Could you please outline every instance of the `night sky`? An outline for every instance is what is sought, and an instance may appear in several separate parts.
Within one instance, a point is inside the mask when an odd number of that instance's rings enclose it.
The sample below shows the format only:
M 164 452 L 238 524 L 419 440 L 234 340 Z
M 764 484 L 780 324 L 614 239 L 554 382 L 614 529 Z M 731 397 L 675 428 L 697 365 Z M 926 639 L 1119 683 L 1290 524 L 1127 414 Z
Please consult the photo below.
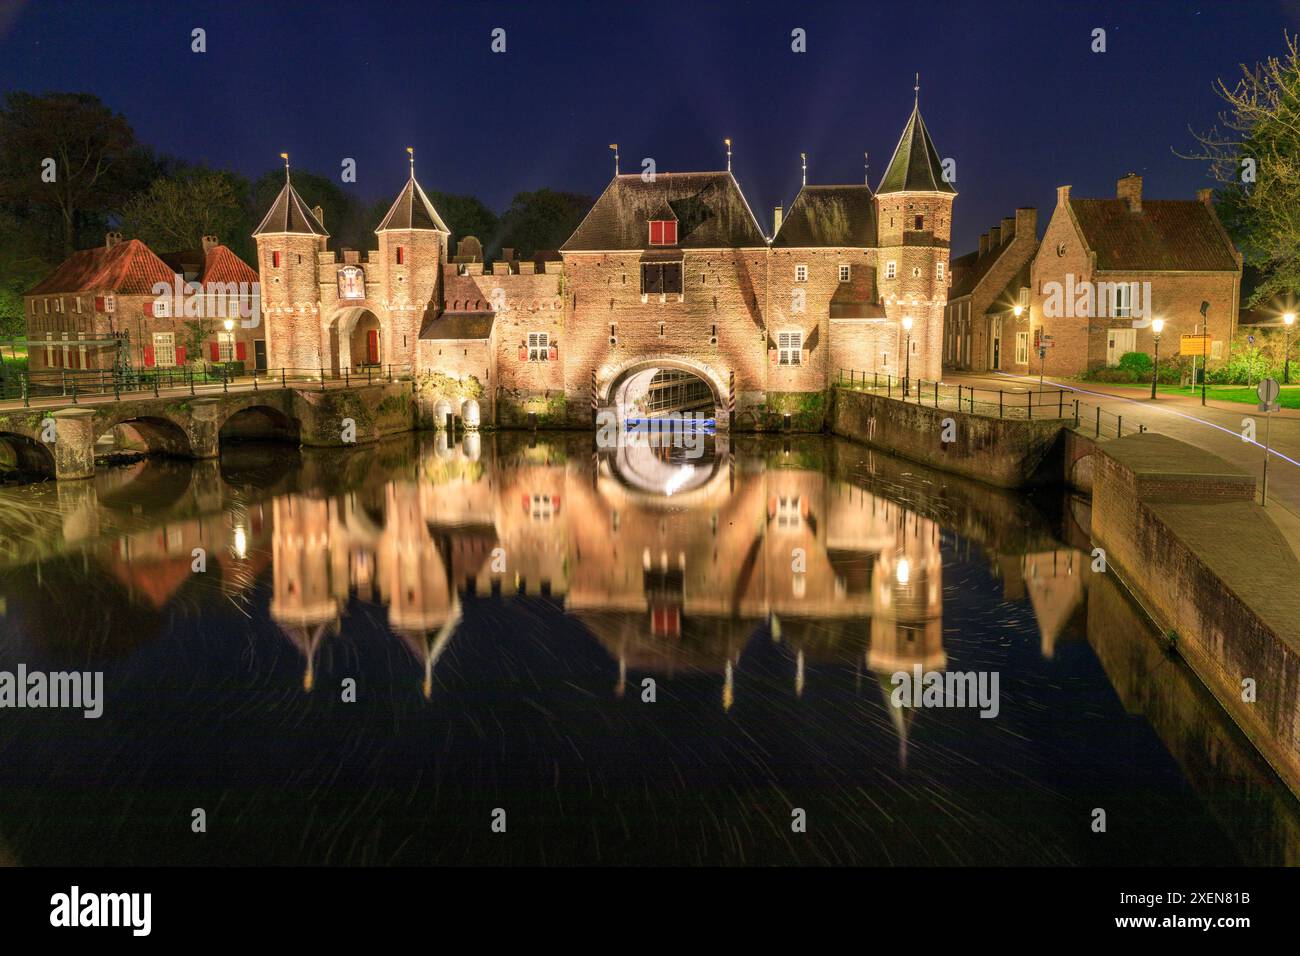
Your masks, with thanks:
M 871 153 L 871 184 L 877 185 L 911 108 L 914 71 L 921 71 L 921 109 L 941 155 L 957 160 L 955 253 L 973 248 L 978 234 L 1020 205 L 1038 205 L 1044 226 L 1059 184 L 1072 183 L 1077 195 L 1113 195 L 1115 178 L 1130 170 L 1143 174 L 1150 198 L 1188 198 L 1208 182 L 1204 166 L 1173 155 L 1193 146 L 1187 127 L 1208 127 L 1219 109 L 1212 81 L 1283 49 L 1283 31 L 1300 29 L 1300 0 L 1201 2 L 799 3 L 783 0 L 744 3 L 654 2 L 265 3 L 0 2 L 0 89 L 89 91 L 129 118 L 139 136 L 158 150 L 256 176 L 290 151 L 294 165 L 337 176 L 344 157 L 357 159 L 359 196 L 369 201 L 396 193 L 406 172 L 405 146 L 416 146 L 418 175 L 427 189 L 475 194 L 501 212 L 516 192 L 547 186 L 598 195 L 613 172 L 608 143 L 620 143 L 623 171 L 640 171 L 642 157 L 653 157 L 660 171 L 723 169 L 723 136 L 735 140 L 734 172 L 762 225 L 770 231 L 772 205 L 790 202 L 799 187 L 799 151 L 809 152 L 810 183 L 861 182 L 864 150 Z M 807 30 L 807 53 L 791 53 L 791 30 Z M 190 52 L 194 27 L 207 30 L 207 53 Z M 1108 53 L 1090 52 L 1095 27 L 1106 28 Z M 507 52 L 490 52 L 491 31 L 507 30 Z

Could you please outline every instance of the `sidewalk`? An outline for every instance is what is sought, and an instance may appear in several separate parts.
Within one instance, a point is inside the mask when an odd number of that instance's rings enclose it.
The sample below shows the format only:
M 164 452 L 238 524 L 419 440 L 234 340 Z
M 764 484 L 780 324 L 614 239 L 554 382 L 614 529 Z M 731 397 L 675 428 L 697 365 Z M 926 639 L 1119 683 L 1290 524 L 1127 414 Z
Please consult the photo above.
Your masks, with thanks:
M 1300 410 L 1285 409 L 1267 416 L 1251 405 L 1217 401 L 1201 406 L 1199 398 L 1161 394 L 1154 402 L 1142 391 L 1097 383 L 1072 382 L 1045 377 L 1043 389 L 1062 390 L 1109 413 L 1124 416 L 1126 433 L 1130 422 L 1135 430 L 1139 425 L 1204 449 L 1249 470 L 1262 486 L 1266 421 L 1269 444 L 1268 494 L 1269 504 L 1278 504 L 1300 518 Z M 1038 389 L 1038 377 L 993 373 L 952 373 L 945 374 L 945 383 L 1009 389 Z M 1242 437 L 1246 419 L 1255 421 L 1255 441 L 1244 441 Z

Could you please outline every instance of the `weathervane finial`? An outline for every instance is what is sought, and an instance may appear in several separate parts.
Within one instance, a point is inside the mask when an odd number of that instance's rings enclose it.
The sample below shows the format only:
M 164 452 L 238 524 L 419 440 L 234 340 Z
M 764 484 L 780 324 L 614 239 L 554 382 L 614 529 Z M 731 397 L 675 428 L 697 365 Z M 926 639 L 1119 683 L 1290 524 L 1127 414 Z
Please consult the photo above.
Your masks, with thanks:
M 920 87 L 919 82 L 919 71 L 915 74 L 914 97 L 915 95 L 914 105 L 919 105 L 919 91 Z
M 869 186 L 869 153 L 864 151 L 864 182 Z
M 414 148 L 410 146 L 405 148 L 408 153 L 411 178 L 414 178 Z
M 289 182 L 289 154 L 283 151 L 280 155 L 284 162 L 286 177 L 286 182 Z
M 805 152 L 801 152 L 802 185 L 806 186 L 807 161 Z
M 611 143 L 608 148 L 614 152 L 614 165 L 615 163 L 614 173 L 616 177 L 619 175 L 619 148 L 617 143 Z

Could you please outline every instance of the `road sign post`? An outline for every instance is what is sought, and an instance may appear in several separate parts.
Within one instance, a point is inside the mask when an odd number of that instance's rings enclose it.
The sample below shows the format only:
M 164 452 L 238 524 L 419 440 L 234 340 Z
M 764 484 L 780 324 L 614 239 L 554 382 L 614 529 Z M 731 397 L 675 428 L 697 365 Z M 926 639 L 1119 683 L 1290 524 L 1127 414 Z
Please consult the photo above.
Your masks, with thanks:
M 1257 387 L 1257 395 L 1260 401 L 1258 408 L 1265 413 L 1266 420 L 1263 473 L 1261 488 L 1261 505 L 1266 504 L 1268 463 L 1269 457 L 1269 436 L 1272 411 L 1278 410 L 1280 406 L 1277 402 L 1280 392 L 1280 385 L 1274 378 L 1264 378 Z

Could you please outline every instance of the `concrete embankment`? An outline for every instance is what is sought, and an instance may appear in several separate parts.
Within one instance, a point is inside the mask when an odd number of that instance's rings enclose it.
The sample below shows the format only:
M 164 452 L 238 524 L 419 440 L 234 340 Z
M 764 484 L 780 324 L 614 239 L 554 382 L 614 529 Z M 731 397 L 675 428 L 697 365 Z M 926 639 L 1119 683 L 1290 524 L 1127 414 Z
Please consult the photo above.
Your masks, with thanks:
M 1290 787 L 1300 796 L 1300 561 L 1275 523 L 1255 500 L 1255 480 L 1249 473 L 1211 454 L 1162 435 L 1146 433 L 1099 444 L 1093 466 L 1092 538 L 1105 551 L 1107 563 L 1134 591 L 1204 683 Z
M 1039 421 L 991 417 L 897 400 L 869 392 L 836 387 L 832 392 L 830 427 L 834 433 L 930 466 L 1009 489 L 1060 481 L 1059 462 L 1066 422 L 1058 419 Z

